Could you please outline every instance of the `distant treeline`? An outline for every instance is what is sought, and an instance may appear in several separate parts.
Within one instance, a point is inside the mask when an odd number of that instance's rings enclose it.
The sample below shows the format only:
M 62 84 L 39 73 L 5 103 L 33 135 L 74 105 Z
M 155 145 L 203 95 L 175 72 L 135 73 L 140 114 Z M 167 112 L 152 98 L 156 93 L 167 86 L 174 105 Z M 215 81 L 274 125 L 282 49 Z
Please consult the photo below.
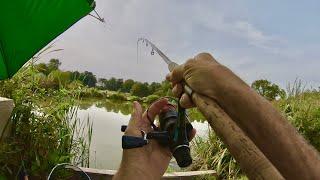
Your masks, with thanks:
M 126 93 L 129 93 L 135 96 L 144 97 L 154 94 L 157 95 L 165 95 L 167 94 L 169 89 L 170 89 L 170 84 L 166 81 L 161 82 L 163 83 L 153 82 L 152 83 L 133 81 L 135 80 L 129 79 L 126 80 L 122 79 L 117 79 L 113 77 L 109 79 L 101 78 L 100 78 L 98 82 L 98 88 L 101 89 L 114 91 L 118 91 Z
M 61 87 L 61 86 L 65 87 L 76 88 L 80 86 L 85 86 L 91 88 L 96 88 L 102 90 L 116 91 L 125 93 L 129 93 L 132 95 L 140 97 L 145 97 L 151 95 L 165 96 L 170 94 L 170 83 L 166 81 L 160 83 L 156 82 L 149 83 L 145 82 L 141 82 L 130 79 L 126 80 L 112 77 L 108 79 L 102 78 L 97 79 L 95 75 L 91 72 L 87 71 L 82 72 L 74 71 L 63 71 L 59 69 L 61 62 L 57 59 L 52 59 L 47 63 L 42 63 L 35 65 L 35 67 L 39 73 L 39 80 L 41 87 L 57 89 Z M 262 80 L 257 80 L 252 83 L 251 87 L 267 99 L 271 101 L 280 98 L 286 98 L 286 92 L 277 85 L 265 79 L 260 79 Z
M 52 59 L 47 63 L 40 63 L 35 65 L 35 67 L 39 73 L 40 82 L 43 87 L 57 89 L 61 87 L 70 87 L 81 86 L 94 87 L 103 90 L 117 91 L 125 93 L 129 93 L 134 96 L 145 97 L 153 94 L 161 96 L 169 95 L 168 94 L 170 91 L 170 86 L 169 82 L 165 81 L 161 82 L 162 83 L 154 82 L 151 83 L 135 81 L 131 79 L 123 80 L 125 79 L 118 79 L 113 77 L 108 79 L 102 78 L 97 79 L 96 75 L 91 72 L 87 71 L 82 72 L 74 71 L 64 71 L 60 70 L 61 62 L 57 59 Z
M 76 81 L 86 86 L 91 87 L 95 87 L 97 82 L 97 78 L 96 77 L 92 72 L 86 71 L 82 72 L 74 71 L 63 71 L 59 69 L 61 62 L 57 59 L 52 59 L 47 63 L 40 63 L 36 65 L 35 66 L 35 67 L 38 71 L 39 72 L 46 76 L 47 76 L 47 81 L 45 82 L 48 87 L 54 88 L 58 88 L 57 86 L 63 85 L 64 86 Z

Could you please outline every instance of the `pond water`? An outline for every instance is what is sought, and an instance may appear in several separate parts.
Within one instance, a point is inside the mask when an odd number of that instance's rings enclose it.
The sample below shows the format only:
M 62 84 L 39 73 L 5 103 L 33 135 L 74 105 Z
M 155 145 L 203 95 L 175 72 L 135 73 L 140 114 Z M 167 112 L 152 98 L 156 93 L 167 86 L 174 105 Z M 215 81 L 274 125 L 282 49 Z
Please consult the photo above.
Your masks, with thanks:
M 81 102 L 80 109 L 78 112 L 78 118 L 85 120 L 89 117 L 93 124 L 93 132 L 91 145 L 90 150 L 90 168 L 107 169 L 117 169 L 120 165 L 122 153 L 121 142 L 121 138 L 123 134 L 120 130 L 121 125 L 127 125 L 130 118 L 130 114 L 132 110 L 132 102 L 114 102 L 106 100 L 104 101 L 89 101 L 85 101 Z M 197 131 L 197 135 L 202 136 L 207 135 L 208 124 L 195 121 L 191 122 Z

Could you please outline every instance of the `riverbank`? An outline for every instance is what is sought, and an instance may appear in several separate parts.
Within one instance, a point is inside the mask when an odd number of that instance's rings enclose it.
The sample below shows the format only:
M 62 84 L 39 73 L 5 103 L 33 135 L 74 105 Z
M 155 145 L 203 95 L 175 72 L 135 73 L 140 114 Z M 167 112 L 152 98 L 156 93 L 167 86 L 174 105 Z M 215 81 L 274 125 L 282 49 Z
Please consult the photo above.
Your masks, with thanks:
M 113 111 L 121 111 L 121 113 L 129 115 L 132 111 L 132 101 L 137 100 L 145 105 L 158 99 L 158 95 L 143 97 L 133 96 L 127 93 L 103 90 L 81 86 L 63 85 L 53 88 L 47 84 L 50 79 L 44 83 L 43 76 L 31 66 L 22 69 L 11 80 L 0 81 L 0 96 L 8 97 L 13 99 L 16 104 L 10 119 L 12 126 L 8 137 L 2 139 L 0 149 L 0 168 L 0 178 L 5 179 L 11 179 L 16 177 L 20 170 L 26 171 L 33 178 L 45 178 L 53 167 L 57 164 L 66 162 L 83 167 L 90 167 L 90 159 L 90 150 L 93 131 L 100 127 L 108 129 L 108 125 L 95 127 L 90 116 L 81 122 L 78 116 L 79 108 L 86 106 L 77 102 L 82 99 L 90 99 L 94 101 L 98 98 L 103 101 L 98 102 L 97 106 L 109 108 Z M 114 128 L 117 132 L 121 133 L 119 128 Z M 117 107 L 116 100 L 121 106 Z
M 131 102 L 136 101 L 140 101 L 138 102 L 149 104 L 160 98 L 160 96 L 154 94 L 143 97 L 135 96 L 129 93 L 126 93 L 118 91 L 105 90 L 101 90 L 97 88 L 92 88 L 84 87 L 79 89 L 71 90 L 70 93 L 80 94 L 79 95 L 79 97 L 83 99 L 105 99 L 119 101 L 127 101 Z
M 91 116 L 80 122 L 78 115 L 79 109 L 88 109 L 93 105 L 85 101 L 94 101 L 96 107 L 104 108 L 115 114 L 120 112 L 128 117 L 132 111 L 132 101 L 139 101 L 146 106 L 160 97 L 170 95 L 170 84 L 165 82 L 160 85 L 155 85 L 154 95 L 149 93 L 146 97 L 133 95 L 126 90 L 111 91 L 95 87 L 88 87 L 73 81 L 60 81 L 61 77 L 57 71 L 50 75 L 43 75 L 35 68 L 30 66 L 24 68 L 10 80 L 0 81 L 0 95 L 14 100 L 15 106 L 10 119 L 12 127 L 8 137 L 1 139 L 0 152 L 0 178 L 9 179 L 14 178 L 22 167 L 33 177 L 40 178 L 45 178 L 53 167 L 58 163 L 67 162 L 83 167 L 87 167 L 95 161 L 90 162 L 90 156 L 94 155 L 90 150 L 93 131 L 99 128 L 106 130 L 108 125 L 93 125 Z M 320 150 L 320 90 L 303 90 L 297 86 L 287 92 L 287 96 L 276 100 L 272 100 L 273 105 L 277 108 L 318 151 Z M 194 163 L 188 170 L 215 170 L 220 178 L 245 178 L 241 170 L 224 145 L 211 130 L 206 136 L 197 138 L 191 143 Z M 206 120 L 196 109 L 192 109 L 188 111 L 190 117 L 201 122 Z M 136 88 L 135 93 L 139 92 L 140 83 Z M 117 116 L 112 122 L 120 122 Z M 116 126 L 113 130 L 120 133 Z M 82 99 L 84 103 L 78 103 Z

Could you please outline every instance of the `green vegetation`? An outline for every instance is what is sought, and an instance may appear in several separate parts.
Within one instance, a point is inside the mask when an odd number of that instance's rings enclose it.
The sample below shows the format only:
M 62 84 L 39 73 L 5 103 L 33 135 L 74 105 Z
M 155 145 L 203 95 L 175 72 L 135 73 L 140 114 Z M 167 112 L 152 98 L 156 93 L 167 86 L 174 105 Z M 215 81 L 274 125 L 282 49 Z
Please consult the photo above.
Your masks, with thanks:
M 140 97 L 146 97 L 152 95 L 165 96 L 170 95 L 170 84 L 166 81 L 161 82 L 163 83 L 151 82 L 153 83 L 141 82 L 135 81 L 131 79 L 125 80 L 121 79 L 117 79 L 113 77 L 109 79 L 101 78 L 99 79 L 97 87 L 99 89 L 111 91 L 115 91 L 121 93 L 128 93 L 133 96 Z
M 307 141 L 312 145 L 320 152 L 320 91 L 315 89 L 311 90 L 304 90 L 301 81 L 296 81 L 292 87 L 288 88 L 288 98 L 279 100 L 274 102 L 274 104 L 287 118 L 290 122 L 292 124 L 296 127 L 300 134 L 302 134 Z
M 43 82 L 46 88 L 51 88 L 58 89 L 61 85 L 64 87 L 69 84 L 75 81 L 89 87 L 95 87 L 97 82 L 97 80 L 95 76 L 92 72 L 84 71 L 86 72 L 81 73 L 77 71 L 72 72 L 70 71 L 62 71 L 58 68 L 61 66 L 61 62 L 57 59 L 51 59 L 48 64 L 42 63 L 35 65 L 34 67 L 37 71 L 38 72 L 37 76 L 43 76 L 41 84 Z
M 92 125 L 89 121 L 82 123 L 77 117 L 77 103 L 79 99 L 86 98 L 80 105 L 83 109 L 89 108 L 94 100 L 96 107 L 104 108 L 108 111 L 129 115 L 132 110 L 132 101 L 140 101 L 146 106 L 161 97 L 171 95 L 170 83 L 166 81 L 159 83 L 148 83 L 135 81 L 131 79 L 126 80 L 113 78 L 107 79 L 97 79 L 93 73 L 87 71 L 83 72 L 63 71 L 59 69 L 61 63 L 56 59 L 52 59 L 48 64 L 42 63 L 25 67 L 10 80 L 0 81 L 0 96 L 8 97 L 14 99 L 16 106 L 10 119 L 12 129 L 9 136 L 0 138 L 0 177 L 14 178 L 20 167 L 24 165 L 30 175 L 34 177 L 44 177 L 56 163 L 69 162 L 82 166 L 89 166 L 89 151 L 92 129 Z M 252 88 L 272 102 L 313 146 L 320 152 L 320 90 L 305 90 L 300 80 L 296 81 L 292 86 L 288 86 L 287 93 L 277 85 L 265 80 L 257 80 L 252 84 Z M 190 169 L 195 170 L 216 169 L 219 179 L 246 179 L 239 166 L 227 150 L 225 146 L 212 130 L 207 137 L 196 137 L 192 144 L 192 150 L 194 162 Z M 189 109 L 190 118 L 204 122 L 204 117 L 195 109 Z
M 55 69 L 46 76 L 41 74 L 33 65 L 21 69 L 11 80 L 0 81 L 0 96 L 8 97 L 13 99 L 15 103 L 15 107 L 9 122 L 10 132 L 8 136 L 1 135 L 0 144 L 0 179 L 15 179 L 19 171 L 23 166 L 32 178 L 43 179 L 47 176 L 53 166 L 59 163 L 66 162 L 70 162 L 77 165 L 85 166 L 89 166 L 89 149 L 91 140 L 92 128 L 92 124 L 89 119 L 85 122 L 80 122 L 77 116 L 78 107 L 74 104 L 78 96 L 65 89 L 63 81 L 58 81 L 54 88 L 48 88 L 41 84 L 45 78 L 46 82 L 51 82 L 50 77 L 57 78 L 49 75 L 58 70 L 53 66 L 47 66 L 50 68 Z
M 38 86 L 46 90 L 65 88 L 66 89 L 77 94 L 82 98 L 106 98 L 116 100 L 134 101 L 149 102 L 159 96 L 165 96 L 170 95 L 171 91 L 170 90 L 171 87 L 168 81 L 164 81 L 160 83 L 154 82 L 151 83 L 135 81 L 131 79 L 125 80 L 121 79 L 117 79 L 113 77 L 109 79 L 101 78 L 97 80 L 96 76 L 92 72 L 64 71 L 60 70 L 61 62 L 57 59 L 52 59 L 47 63 L 41 63 L 34 65 L 35 73 L 34 75 L 37 80 Z
M 194 159 L 193 163 L 190 168 L 192 170 L 208 170 L 212 169 L 216 171 L 219 177 L 223 179 L 232 179 L 241 176 L 242 173 L 239 166 L 229 152 L 225 146 L 212 130 L 209 130 L 208 137 L 206 138 L 196 137 L 194 141 L 192 141 L 192 154 Z
M 45 178 L 48 174 L 53 166 L 59 163 L 69 162 L 84 167 L 89 165 L 89 150 L 92 132 L 92 124 L 89 120 L 82 122 L 77 118 L 78 100 L 82 98 L 92 99 L 96 98 L 100 99 L 104 99 L 103 103 L 97 104 L 98 107 L 105 107 L 108 111 L 120 112 L 124 114 L 130 114 L 132 110 L 131 102 L 122 103 L 125 101 L 133 101 L 137 100 L 146 103 L 150 103 L 159 98 L 159 95 L 167 95 L 169 91 L 170 86 L 168 82 L 150 84 L 127 80 L 122 83 L 117 79 L 113 78 L 109 81 L 105 81 L 106 86 L 97 86 L 97 80 L 93 73 L 86 71 L 82 73 L 79 72 L 63 71 L 59 69 L 61 64 L 59 60 L 55 59 L 51 59 L 49 63 L 31 64 L 23 68 L 10 80 L 0 81 L 0 96 L 11 98 L 15 101 L 15 107 L 7 127 L 10 129 L 10 134 L 6 136 L 1 135 L 0 144 L 0 178 L 4 178 L 11 179 L 16 177 L 23 166 L 32 178 Z M 165 92 L 161 87 L 166 87 Z M 115 103 L 115 101 L 120 101 L 120 103 Z
M 286 95 L 285 91 L 278 86 L 279 85 L 274 84 L 267 80 L 257 80 L 252 83 L 251 87 L 255 90 L 262 96 L 269 100 L 269 101 L 276 100 L 276 98 L 280 98 L 284 99 Z

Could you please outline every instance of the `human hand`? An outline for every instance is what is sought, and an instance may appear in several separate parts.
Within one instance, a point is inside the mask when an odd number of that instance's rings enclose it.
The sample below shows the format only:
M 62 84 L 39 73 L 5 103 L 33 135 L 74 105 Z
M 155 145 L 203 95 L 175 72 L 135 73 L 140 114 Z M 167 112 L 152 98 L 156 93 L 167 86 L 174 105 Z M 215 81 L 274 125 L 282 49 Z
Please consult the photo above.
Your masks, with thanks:
M 162 146 L 154 140 L 149 140 L 149 143 L 143 147 L 131 149 L 124 149 L 123 152 L 122 162 L 118 171 L 114 178 L 115 179 L 159 179 L 162 177 L 166 170 L 172 157 L 172 155 L 169 148 Z M 148 115 L 151 120 L 154 120 L 157 115 L 162 111 L 168 110 L 169 108 L 167 99 L 161 99 L 152 104 L 149 108 L 149 110 L 143 113 L 141 105 L 137 102 L 133 102 L 134 110 L 130 120 L 127 128 L 125 132 L 125 135 L 141 137 L 141 130 L 147 133 L 153 130 L 152 129 L 150 123 L 147 116 L 148 111 Z M 193 137 L 195 136 L 195 130 L 193 130 L 190 136 Z
M 182 82 L 184 82 L 195 92 L 213 99 L 217 101 L 223 101 L 223 94 L 230 92 L 230 87 L 235 87 L 238 85 L 243 83 L 243 81 L 227 68 L 219 63 L 208 53 L 201 53 L 194 57 L 190 59 L 185 63 L 174 68 L 172 72 L 167 75 L 166 79 L 171 82 L 173 87 L 172 92 L 177 97 L 181 96 L 180 103 L 183 107 L 188 108 L 195 107 L 190 96 L 183 92 Z

